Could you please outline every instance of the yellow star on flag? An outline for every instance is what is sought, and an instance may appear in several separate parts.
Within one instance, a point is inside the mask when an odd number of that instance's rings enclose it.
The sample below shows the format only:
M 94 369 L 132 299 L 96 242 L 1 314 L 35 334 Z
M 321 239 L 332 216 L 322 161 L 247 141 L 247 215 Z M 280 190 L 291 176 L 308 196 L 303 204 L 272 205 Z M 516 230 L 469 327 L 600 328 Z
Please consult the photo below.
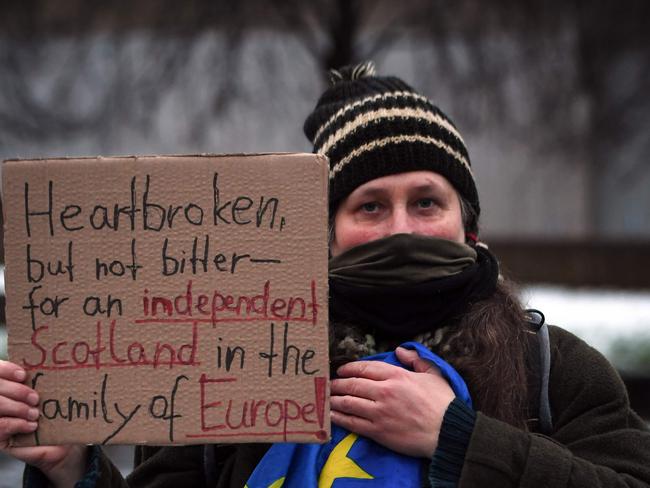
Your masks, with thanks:
M 283 477 L 270 484 L 268 488 L 280 488 L 283 486 L 285 479 L 285 477 Z M 244 488 L 249 488 L 248 485 L 245 485 Z
M 347 455 L 359 436 L 351 433 L 338 443 L 332 451 L 321 471 L 319 478 L 318 488 L 331 488 L 335 480 L 339 478 L 370 479 L 374 479 L 374 477 L 365 471 L 351 459 Z

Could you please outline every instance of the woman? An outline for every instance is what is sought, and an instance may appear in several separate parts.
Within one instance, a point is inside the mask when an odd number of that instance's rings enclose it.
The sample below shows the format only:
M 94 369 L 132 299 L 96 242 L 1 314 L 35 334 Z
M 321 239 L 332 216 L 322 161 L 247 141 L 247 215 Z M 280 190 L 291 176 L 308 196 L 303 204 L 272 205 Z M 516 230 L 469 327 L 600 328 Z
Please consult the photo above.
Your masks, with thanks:
M 539 434 L 537 393 L 541 370 L 535 365 L 536 338 L 518 301 L 498 274 L 497 261 L 477 239 L 480 210 L 478 195 L 464 143 L 453 123 L 437 108 L 398 78 L 376 76 L 370 63 L 333 72 L 333 85 L 320 98 L 304 129 L 315 150 L 330 158 L 331 259 L 330 264 L 331 316 L 331 354 L 335 377 L 331 385 L 332 422 L 399 455 L 425 460 L 423 473 L 432 486 L 522 486 L 539 487 L 650 486 L 650 431 L 630 409 L 624 387 L 615 371 L 602 356 L 572 335 L 556 327 L 550 328 L 551 366 L 548 390 L 554 424 L 547 436 Z M 12 433 L 33 431 L 37 401 L 32 390 L 21 384 L 25 374 L 15 364 L 0 363 L 0 441 L 4 450 L 40 469 L 27 469 L 27 485 L 36 486 L 47 478 L 56 486 L 69 486 L 83 477 L 83 486 L 128 486 L 99 450 L 64 446 L 9 449 L 5 443 Z M 265 458 L 269 445 L 246 445 L 136 448 L 136 467 L 127 484 L 140 487 L 202 486 L 243 486 Z M 405 340 L 416 340 L 449 362 L 467 382 L 474 406 L 459 400 L 435 367 L 411 350 L 396 347 Z M 405 368 L 390 364 L 356 360 L 373 353 L 392 350 Z

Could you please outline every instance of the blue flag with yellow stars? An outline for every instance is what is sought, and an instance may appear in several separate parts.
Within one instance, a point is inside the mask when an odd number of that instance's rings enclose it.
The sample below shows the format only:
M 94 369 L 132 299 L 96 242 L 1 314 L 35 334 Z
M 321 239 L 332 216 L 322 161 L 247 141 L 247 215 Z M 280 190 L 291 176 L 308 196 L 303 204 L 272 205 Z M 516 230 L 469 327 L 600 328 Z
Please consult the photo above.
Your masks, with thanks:
M 274 444 L 264 456 L 247 482 L 246 488 L 364 488 L 387 487 L 420 487 L 423 467 L 423 459 L 399 454 L 380 445 L 369 439 L 359 436 L 333 424 L 331 440 L 325 444 L 298 444 L 294 443 Z M 457 397 L 471 408 L 472 404 L 466 384 L 459 374 L 446 362 L 419 343 L 407 341 L 401 347 L 417 351 L 420 357 L 433 363 L 440 369 L 442 375 L 449 383 Z M 363 358 L 363 360 L 376 360 L 403 367 L 394 352 L 387 352 Z

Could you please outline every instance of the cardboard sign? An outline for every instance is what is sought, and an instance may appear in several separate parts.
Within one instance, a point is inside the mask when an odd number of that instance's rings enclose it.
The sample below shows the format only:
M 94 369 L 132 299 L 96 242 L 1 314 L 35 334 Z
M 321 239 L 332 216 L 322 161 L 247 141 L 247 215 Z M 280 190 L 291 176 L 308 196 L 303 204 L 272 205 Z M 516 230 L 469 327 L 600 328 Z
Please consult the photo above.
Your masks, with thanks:
M 327 160 L 313 154 L 266 154 L 258 155 L 139 157 L 5 161 L 3 169 L 5 228 L 7 314 L 10 360 L 24 367 L 40 397 L 41 417 L 36 435 L 15 437 L 15 445 L 71 443 L 129 443 L 179 444 L 221 442 L 323 442 L 329 438 L 327 307 Z

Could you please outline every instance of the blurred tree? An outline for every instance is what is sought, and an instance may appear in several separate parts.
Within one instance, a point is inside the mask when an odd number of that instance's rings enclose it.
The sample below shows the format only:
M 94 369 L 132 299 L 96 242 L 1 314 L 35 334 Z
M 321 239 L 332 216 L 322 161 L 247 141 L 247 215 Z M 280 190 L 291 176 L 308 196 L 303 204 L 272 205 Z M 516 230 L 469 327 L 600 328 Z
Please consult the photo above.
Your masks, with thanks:
M 0 157 L 20 155 L 16 147 L 38 148 L 39 144 L 69 152 L 70 141 L 78 141 L 84 153 L 112 153 L 137 150 L 165 151 L 169 147 L 205 149 L 215 146 L 216 122 L 233 118 L 254 92 L 264 88 L 273 117 L 288 117 L 289 109 L 279 114 L 280 104 L 310 104 L 325 82 L 325 69 L 372 58 L 402 68 L 406 57 L 413 59 L 405 76 L 417 86 L 436 91 L 467 134 L 496 134 L 526 148 L 518 157 L 536 155 L 562 173 L 568 166 L 584 168 L 588 181 L 582 223 L 576 233 L 596 234 L 603 227 L 611 205 L 602 194 L 620 193 L 650 177 L 644 156 L 650 149 L 650 47 L 650 3 L 640 0 L 589 2 L 583 0 L 518 2 L 507 0 L 486 4 L 477 0 L 392 2 L 388 0 L 289 0 L 222 2 L 157 0 L 90 2 L 82 0 L 4 0 L 0 4 Z M 546 178 L 521 166 L 517 188 L 530 187 L 529 180 Z M 637 210 L 629 225 L 650 230 L 650 214 Z M 523 202 L 519 213 L 500 220 L 527 222 L 529 207 Z M 287 100 L 278 97 L 289 76 L 305 81 L 286 88 Z M 543 186 L 531 201 L 539 205 L 546 190 Z M 244 78 L 254 64 L 256 84 Z M 280 66 L 290 66 L 294 73 L 280 72 Z M 550 215 L 562 217 L 561 204 Z M 324 73 L 315 87 L 314 72 Z M 613 209 L 624 213 L 634 202 L 624 201 L 629 207 Z M 292 147 L 289 136 L 282 146 Z M 241 143 L 242 151 L 252 146 Z

